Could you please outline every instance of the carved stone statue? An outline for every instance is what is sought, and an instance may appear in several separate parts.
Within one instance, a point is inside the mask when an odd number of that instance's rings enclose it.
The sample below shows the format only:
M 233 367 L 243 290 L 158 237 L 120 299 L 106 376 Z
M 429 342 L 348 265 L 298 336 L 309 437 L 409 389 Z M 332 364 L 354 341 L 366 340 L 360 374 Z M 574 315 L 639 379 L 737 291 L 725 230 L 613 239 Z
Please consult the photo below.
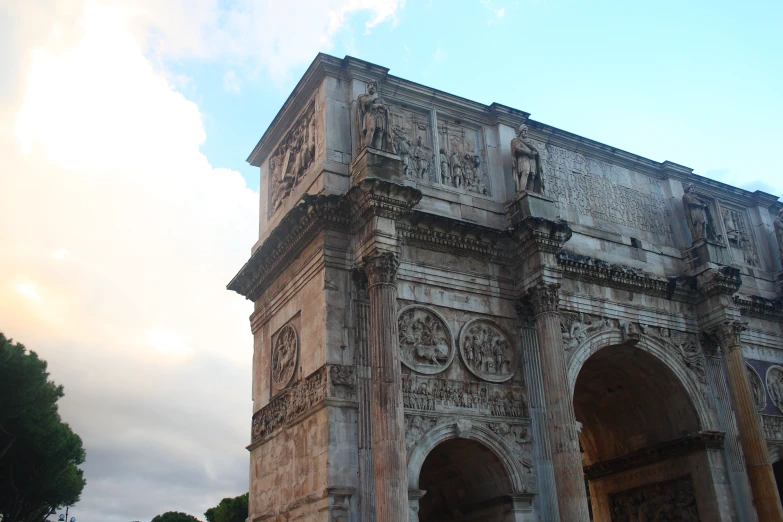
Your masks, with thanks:
M 511 141 L 512 161 L 512 170 L 517 194 L 525 191 L 543 194 L 544 190 L 544 186 L 542 176 L 543 170 L 541 158 L 538 150 L 527 137 L 527 126 L 523 124 L 519 127 L 516 138 Z
M 417 175 L 421 179 L 425 179 L 429 180 L 430 164 L 430 150 L 424 146 L 423 141 L 421 136 L 418 136 L 415 148 L 413 153 Z
M 783 208 L 778 213 L 777 217 L 774 221 L 774 228 L 776 237 L 778 244 L 781 261 L 783 261 Z
M 390 134 L 390 109 L 383 99 L 379 97 L 377 82 L 369 82 L 367 88 L 367 94 L 360 94 L 357 100 L 357 129 L 359 133 L 359 150 L 369 147 L 388 152 L 394 153 L 394 146 Z
M 710 224 L 707 203 L 700 199 L 695 193 L 694 183 L 690 183 L 687 188 L 682 198 L 684 208 L 686 217 L 693 241 L 707 238 L 707 230 Z
M 446 151 L 442 147 L 439 152 L 439 158 L 441 169 L 441 180 L 442 184 L 452 186 L 452 179 L 449 161 Z
M 406 135 L 401 133 L 396 137 L 395 144 L 397 152 L 402 157 L 404 174 L 407 178 L 416 173 L 415 172 L 415 167 L 412 163 L 411 153 L 412 147 L 411 141 Z

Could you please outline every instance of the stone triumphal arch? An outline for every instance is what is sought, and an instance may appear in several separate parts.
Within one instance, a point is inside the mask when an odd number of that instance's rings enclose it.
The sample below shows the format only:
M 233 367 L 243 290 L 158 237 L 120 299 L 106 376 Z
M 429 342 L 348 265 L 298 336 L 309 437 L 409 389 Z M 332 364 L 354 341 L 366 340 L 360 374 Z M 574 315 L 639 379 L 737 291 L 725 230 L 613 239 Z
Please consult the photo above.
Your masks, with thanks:
M 783 212 L 776 196 L 738 189 L 701 177 L 678 163 L 655 162 L 535 121 L 528 113 L 498 104 L 484 105 L 395 77 L 385 68 L 355 59 L 318 55 L 247 160 L 261 171 L 259 239 L 229 288 L 255 303 L 250 325 L 254 338 L 250 472 L 249 521 L 588 521 L 783 521 L 778 485 L 783 481 L 783 313 L 782 298 Z

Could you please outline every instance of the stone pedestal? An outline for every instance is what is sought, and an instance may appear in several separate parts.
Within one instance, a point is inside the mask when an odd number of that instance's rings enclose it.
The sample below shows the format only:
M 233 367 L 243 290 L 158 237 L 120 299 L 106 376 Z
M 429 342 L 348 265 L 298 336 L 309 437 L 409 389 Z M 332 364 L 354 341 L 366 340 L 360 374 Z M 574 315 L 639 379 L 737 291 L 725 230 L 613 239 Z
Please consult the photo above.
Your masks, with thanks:
M 544 388 L 544 394 L 548 415 L 548 429 L 552 452 L 552 460 L 554 471 L 560 517 L 561 521 L 588 522 L 589 516 L 578 438 L 578 432 L 566 369 L 564 348 L 561 331 L 558 307 L 558 295 L 559 285 L 542 283 L 528 290 L 536 322 L 536 329 L 540 351 Z
M 690 250 L 695 254 L 698 259 L 698 265 L 706 265 L 710 263 L 721 265 L 729 265 L 731 261 L 725 244 L 712 240 L 704 239 L 700 239 L 694 242 Z
M 383 151 L 367 147 L 360 151 L 351 165 L 351 182 L 353 186 L 366 179 L 378 179 L 401 185 L 404 183 L 405 179 L 403 171 L 401 167 L 402 161 L 400 156 Z
M 371 423 L 373 443 L 373 467 L 376 513 L 376 522 L 408 522 L 408 495 L 401 370 L 398 344 L 396 271 L 399 264 L 396 255 L 390 252 L 380 252 L 363 258 L 368 280 L 369 302 L 369 345 L 372 376 L 371 407 Z
M 507 213 L 511 222 L 517 222 L 529 217 L 535 217 L 553 220 L 559 219 L 557 209 L 554 204 L 555 200 L 541 194 L 524 191 L 516 196 L 507 206 Z
M 743 451 L 753 499 L 760 521 L 783 521 L 783 513 L 759 418 L 757 414 L 741 348 L 740 337 L 742 326 L 739 322 L 728 322 L 712 330 L 718 339 L 723 354 L 724 368 L 738 428 L 740 441 Z

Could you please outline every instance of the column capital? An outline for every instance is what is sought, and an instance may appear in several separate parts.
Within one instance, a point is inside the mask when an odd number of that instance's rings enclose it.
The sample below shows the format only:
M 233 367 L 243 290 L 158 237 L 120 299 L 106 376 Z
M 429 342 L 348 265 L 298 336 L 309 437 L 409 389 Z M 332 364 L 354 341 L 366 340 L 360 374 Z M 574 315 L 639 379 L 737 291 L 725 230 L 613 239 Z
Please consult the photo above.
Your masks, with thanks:
M 729 320 L 710 329 L 709 333 L 715 336 L 721 349 L 725 353 L 738 349 L 741 345 L 740 334 L 747 327 L 744 323 L 738 320 Z
M 548 312 L 559 312 L 559 293 L 560 283 L 546 283 L 540 282 L 527 290 L 527 295 L 533 312 L 535 316 Z
M 400 263 L 397 255 L 392 252 L 376 252 L 367 256 L 362 259 L 363 266 L 367 276 L 369 287 L 381 284 L 394 285 L 396 281 L 396 274 Z

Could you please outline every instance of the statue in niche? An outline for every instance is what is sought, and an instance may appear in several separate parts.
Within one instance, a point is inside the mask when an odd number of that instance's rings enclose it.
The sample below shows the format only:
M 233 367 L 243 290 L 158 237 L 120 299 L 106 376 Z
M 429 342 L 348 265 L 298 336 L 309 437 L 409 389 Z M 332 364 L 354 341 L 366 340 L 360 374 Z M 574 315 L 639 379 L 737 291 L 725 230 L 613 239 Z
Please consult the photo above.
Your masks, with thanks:
M 359 149 L 370 147 L 387 152 L 394 153 L 394 145 L 390 136 L 390 108 L 378 93 L 378 86 L 376 82 L 372 81 L 367 84 L 367 94 L 360 94 L 357 100 L 357 128 L 359 135 Z
M 544 186 L 542 177 L 543 169 L 541 158 L 538 150 L 527 137 L 528 127 L 523 124 L 518 128 L 517 137 L 511 141 L 512 161 L 512 170 L 514 178 L 516 192 L 519 194 L 525 191 L 534 193 L 543 194 L 544 190 Z
M 709 209 L 707 203 L 698 197 L 695 192 L 695 186 L 691 182 L 687 187 L 682 199 L 686 217 L 693 241 L 694 242 L 700 239 L 707 239 L 708 233 L 711 229 L 711 223 L 709 217 Z
M 776 218 L 774 221 L 774 228 L 779 250 L 780 258 L 783 262 L 783 209 L 780 209 Z

